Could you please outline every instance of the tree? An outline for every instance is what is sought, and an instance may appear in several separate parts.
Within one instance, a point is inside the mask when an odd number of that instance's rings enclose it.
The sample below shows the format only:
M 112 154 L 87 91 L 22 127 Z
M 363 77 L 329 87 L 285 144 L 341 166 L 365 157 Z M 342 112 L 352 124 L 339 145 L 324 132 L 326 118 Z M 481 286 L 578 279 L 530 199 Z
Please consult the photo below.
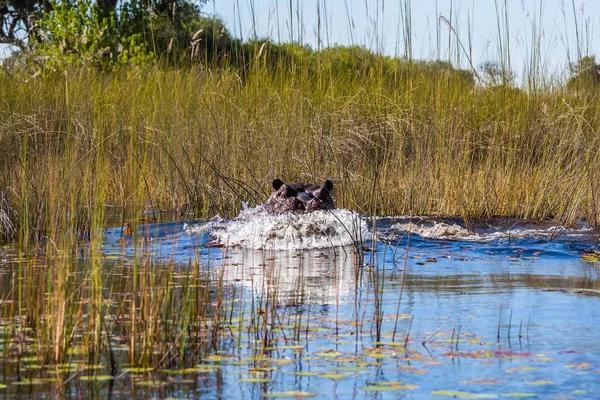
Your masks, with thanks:
M 60 28 L 50 20 L 60 17 L 59 12 L 79 21 L 64 20 L 65 29 L 73 29 L 76 24 L 88 24 L 80 29 L 82 33 L 91 34 L 93 29 L 103 29 L 102 36 L 106 38 L 108 34 L 120 36 L 117 40 L 126 41 L 137 34 L 139 40 L 143 41 L 148 50 L 160 54 L 174 46 L 189 48 L 197 21 L 201 19 L 201 9 L 207 0 L 148 0 L 150 2 L 106 0 L 0 0 L 0 42 L 16 46 L 23 50 L 29 50 L 40 42 L 48 42 L 58 37 L 64 40 L 65 36 L 53 29 Z
M 596 64 L 595 57 L 593 56 L 587 56 L 582 58 L 576 63 L 570 65 L 571 76 L 567 83 L 567 89 L 588 91 L 594 88 L 600 87 L 600 65 Z
M 18 47 L 23 50 L 29 48 L 29 40 L 36 27 L 35 21 L 46 11 L 47 1 L 29 0 L 0 0 L 0 43 L 10 44 Z
M 482 64 L 480 68 L 483 73 L 483 78 L 488 87 L 505 86 L 511 86 L 514 80 L 513 72 L 506 70 L 500 63 L 488 61 Z
M 170 62 L 177 62 L 186 56 L 202 54 L 202 60 L 206 54 L 212 55 L 213 49 L 208 47 L 227 47 L 232 40 L 220 20 L 202 17 L 201 10 L 207 0 L 150 0 L 146 1 L 90 0 L 0 0 L 0 42 L 17 46 L 22 50 L 15 58 L 56 67 L 66 64 L 73 65 L 91 64 L 103 69 L 130 63 L 145 63 L 149 61 L 164 58 Z
M 145 63 L 153 59 L 153 54 L 148 51 L 142 37 L 135 33 L 128 34 L 122 30 L 122 26 L 127 26 L 128 18 L 128 12 L 123 12 L 117 15 L 113 12 L 105 17 L 99 6 L 91 0 L 76 0 L 72 1 L 52 1 L 50 9 L 40 18 L 36 31 L 34 44 L 30 46 L 32 50 L 24 55 L 26 59 L 33 59 L 37 62 L 53 68 L 69 65 L 92 65 L 104 70 L 116 65 L 134 63 Z

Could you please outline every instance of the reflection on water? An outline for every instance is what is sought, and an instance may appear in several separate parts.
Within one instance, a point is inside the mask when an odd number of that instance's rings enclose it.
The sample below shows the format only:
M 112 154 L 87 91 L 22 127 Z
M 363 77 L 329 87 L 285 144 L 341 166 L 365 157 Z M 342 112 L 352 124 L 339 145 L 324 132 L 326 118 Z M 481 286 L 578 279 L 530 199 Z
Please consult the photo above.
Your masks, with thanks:
M 228 248 L 224 249 L 223 275 L 226 280 L 234 282 L 239 282 L 243 285 L 251 288 L 256 295 L 261 295 L 264 290 L 276 293 L 278 301 L 288 303 L 301 299 L 306 303 L 320 303 L 329 302 L 336 298 L 347 299 L 355 289 L 355 278 L 357 274 L 356 249 L 352 247 L 338 247 L 316 250 L 284 251 L 286 252 L 256 250 L 239 248 Z
M 107 317 L 107 325 L 113 327 L 111 342 L 119 364 L 118 378 L 107 382 L 85 382 L 73 375 L 60 375 L 62 380 L 21 386 L 15 383 L 26 378 L 53 378 L 50 366 L 41 373 L 38 359 L 17 364 L 12 353 L 33 339 L 26 335 L 15 341 L 9 328 L 0 324 L 5 340 L 0 346 L 5 355 L 0 370 L 0 383 L 8 384 L 5 397 L 36 396 L 42 397 L 183 398 L 197 397 L 262 399 L 267 393 L 309 392 L 319 398 L 431 398 L 440 391 L 454 391 L 457 397 L 482 396 L 594 398 L 600 387 L 600 295 L 599 264 L 581 259 L 585 251 L 598 251 L 598 235 L 582 226 L 572 231 L 542 223 L 506 221 L 476 221 L 471 228 L 478 236 L 425 237 L 414 233 L 408 238 L 405 218 L 378 219 L 375 243 L 365 243 L 374 251 L 357 258 L 356 247 L 333 247 L 314 250 L 282 251 L 211 247 L 212 239 L 206 231 L 186 232 L 179 221 L 138 226 L 137 236 L 122 238 L 119 227 L 106 230 L 102 251 L 106 296 L 122 296 L 127 299 L 109 309 L 116 315 L 130 315 L 128 296 L 137 262 L 153 260 L 149 268 L 138 271 L 141 284 L 152 274 L 144 290 L 173 290 L 173 311 L 152 315 L 172 323 L 186 307 L 198 304 L 200 296 L 185 297 L 183 288 L 208 289 L 206 313 L 221 311 L 226 318 L 217 324 L 191 325 L 175 339 L 198 331 L 218 334 L 215 347 L 188 370 L 169 371 L 162 364 L 159 370 L 136 375 L 122 370 L 129 357 L 128 341 L 119 318 Z M 47 279 L 53 270 L 40 264 L 24 270 L 9 247 L 0 252 L 0 281 L 5 315 L 22 312 L 24 322 L 28 305 L 14 311 L 21 292 L 29 289 L 19 283 Z M 90 283 L 83 278 L 88 260 L 98 256 L 85 249 L 80 268 L 72 272 L 73 286 L 84 289 Z M 436 221 L 424 220 L 427 226 L 460 224 L 458 220 Z M 159 386 L 146 386 L 149 380 L 159 381 Z M 106 373 L 108 363 L 105 359 L 102 371 Z M 154 354 L 159 361 L 165 354 Z

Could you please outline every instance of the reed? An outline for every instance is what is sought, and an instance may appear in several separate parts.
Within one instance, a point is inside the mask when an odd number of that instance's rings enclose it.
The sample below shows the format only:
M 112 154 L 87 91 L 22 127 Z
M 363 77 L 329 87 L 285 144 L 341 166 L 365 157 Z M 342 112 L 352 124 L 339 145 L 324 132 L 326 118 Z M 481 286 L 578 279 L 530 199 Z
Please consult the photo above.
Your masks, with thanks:
M 598 114 L 594 104 L 595 95 L 550 88 L 532 93 L 506 87 L 490 88 L 470 87 L 450 82 L 447 77 L 410 74 L 410 92 L 400 85 L 390 86 L 380 74 L 356 82 L 342 75 L 318 83 L 318 75 L 302 72 L 273 74 L 261 67 L 241 79 L 233 71 L 167 70 L 152 68 L 126 76 L 102 74 L 85 69 L 67 74 L 47 74 L 26 83 L 4 73 L 1 78 L 4 94 L 0 107 L 2 148 L 0 186 L 3 190 L 3 237 L 10 238 L 14 231 L 22 231 L 21 239 L 48 237 L 55 241 L 64 230 L 81 236 L 90 229 L 98 198 L 120 206 L 140 200 L 142 205 L 193 212 L 198 217 L 236 214 L 243 199 L 259 205 L 266 197 L 272 177 L 317 181 L 331 177 L 336 183 L 337 206 L 380 215 L 413 213 L 485 217 L 554 218 L 568 224 L 584 218 L 595 224 L 598 219 L 598 178 L 594 167 L 598 162 Z
M 597 88 L 573 89 L 564 82 L 539 79 L 539 53 L 531 53 L 529 88 L 511 88 L 506 69 L 510 69 L 507 47 L 503 47 L 502 85 L 484 85 L 445 62 L 428 63 L 411 60 L 410 1 L 404 1 L 406 58 L 394 59 L 356 47 L 312 51 L 290 45 L 295 57 L 268 58 L 278 47 L 258 44 L 245 68 L 208 63 L 177 69 L 157 65 L 103 73 L 85 67 L 43 72 L 34 76 L 0 68 L 0 241 L 17 242 L 22 264 L 13 266 L 12 306 L 1 309 L 12 330 L 3 337 L 5 354 L 34 354 L 45 363 L 57 365 L 79 358 L 80 351 L 93 366 L 106 358 L 114 366 L 116 348 L 125 349 L 130 366 L 189 367 L 231 338 L 240 343 L 245 331 L 249 343 L 257 343 L 255 359 L 265 354 L 282 334 L 276 289 L 271 287 L 249 305 L 235 305 L 241 294 L 231 292 L 222 278 L 210 277 L 195 258 L 183 275 L 172 262 L 161 263 L 144 257 L 143 243 L 137 235 L 133 260 L 109 265 L 102 257 L 105 204 L 133 207 L 133 225 L 140 221 L 144 208 L 158 208 L 157 221 L 165 210 L 176 210 L 183 218 L 237 215 L 242 201 L 260 205 L 267 197 L 272 179 L 317 181 L 334 180 L 337 205 L 371 215 L 428 214 L 489 218 L 495 216 L 542 219 L 555 218 L 568 226 L 583 219 L 598 226 L 599 113 Z M 299 312 L 287 317 L 294 327 L 290 337 L 300 342 L 304 322 L 306 340 L 311 310 L 304 307 L 304 292 L 300 286 L 295 296 Z M 373 279 L 376 332 L 378 342 L 382 332 L 384 275 Z M 356 330 L 362 335 L 368 309 L 355 313 Z M 465 47 L 459 40 L 450 44 L 459 55 Z M 107 268 L 122 268 L 124 273 L 116 278 Z M 245 320 L 236 318 L 251 313 L 250 321 Z M 412 318 L 404 341 L 407 346 Z

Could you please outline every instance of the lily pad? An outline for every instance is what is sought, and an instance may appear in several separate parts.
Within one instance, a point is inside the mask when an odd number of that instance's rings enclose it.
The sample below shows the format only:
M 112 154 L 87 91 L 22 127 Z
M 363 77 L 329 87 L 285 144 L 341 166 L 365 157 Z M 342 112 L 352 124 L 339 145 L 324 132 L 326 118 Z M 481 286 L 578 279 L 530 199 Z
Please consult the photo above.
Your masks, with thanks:
M 334 380 L 342 380 L 348 377 L 349 376 L 348 374 L 332 373 L 323 373 L 317 376 L 321 378 L 326 378 Z
M 355 366 L 353 367 L 339 367 L 332 369 L 339 372 L 363 372 L 368 371 L 368 368 L 360 366 Z
M 550 380 L 535 380 L 537 381 L 532 381 L 526 382 L 524 383 L 531 385 L 550 385 L 554 384 L 554 381 Z
M 13 385 L 23 386 L 30 385 L 37 385 L 46 383 L 46 382 L 40 379 L 25 379 L 21 381 L 12 382 Z
M 308 392 L 292 391 L 288 391 L 290 392 L 275 392 L 265 393 L 264 392 L 263 397 L 268 398 L 307 398 L 314 397 L 318 394 L 316 393 Z
M 465 399 L 484 399 L 497 398 L 497 396 L 493 394 L 481 394 L 464 392 L 460 391 L 446 390 L 438 390 L 436 391 L 431 391 L 430 394 L 437 396 L 442 396 L 458 398 Z
M 418 388 L 418 386 L 414 384 L 403 384 L 400 382 L 383 381 L 381 382 L 376 382 L 373 384 L 359 388 L 360 390 L 369 391 L 385 391 L 406 390 L 413 390 Z
M 107 381 L 115 378 L 113 377 L 115 376 L 107 375 L 95 375 L 91 376 L 82 376 L 79 378 L 81 382 L 82 381 Z
M 299 376 L 318 376 L 322 374 L 322 372 L 311 372 L 305 371 L 307 372 L 301 371 L 303 372 L 292 372 L 291 374 Z
M 268 378 L 243 378 L 239 379 L 240 382 L 255 383 L 267 383 L 272 381 L 272 379 Z
M 156 380 L 145 380 L 143 381 L 139 381 L 135 382 L 135 385 L 141 386 L 154 387 L 158 387 L 162 386 L 167 385 L 167 382 Z
M 523 371 L 534 371 L 538 369 L 538 368 L 526 366 L 520 366 L 522 367 L 517 367 L 505 370 L 504 372 L 511 373 Z
M 338 357 L 343 355 L 343 353 L 336 351 L 325 351 L 327 352 L 322 352 L 314 353 L 313 355 L 317 357 L 329 357 L 333 358 Z
M 133 374 L 137 374 L 146 373 L 154 371 L 154 368 L 148 367 L 131 367 L 129 368 L 124 368 L 123 370 L 124 372 L 128 372 Z
M 598 255 L 594 254 L 587 254 L 582 256 L 581 255 L 581 260 L 592 263 L 598 262 L 598 261 L 600 258 Z
M 249 365 L 253 363 L 251 360 L 245 360 L 239 361 L 229 360 L 225 363 L 229 365 L 236 366 Z
M 263 383 L 272 382 L 273 380 L 274 379 L 266 378 L 241 378 L 237 380 L 241 381 L 239 382 L 258 383 Z

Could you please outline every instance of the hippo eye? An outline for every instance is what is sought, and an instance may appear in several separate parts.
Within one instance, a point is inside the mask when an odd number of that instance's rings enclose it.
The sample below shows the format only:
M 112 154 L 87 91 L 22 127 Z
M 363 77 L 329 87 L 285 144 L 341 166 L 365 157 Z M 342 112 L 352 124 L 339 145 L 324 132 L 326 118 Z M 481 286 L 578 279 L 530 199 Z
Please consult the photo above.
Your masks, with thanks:
M 295 197 L 299 194 L 298 193 L 296 190 L 289 186 L 286 186 L 285 191 L 285 196 L 289 198 L 294 197 Z

